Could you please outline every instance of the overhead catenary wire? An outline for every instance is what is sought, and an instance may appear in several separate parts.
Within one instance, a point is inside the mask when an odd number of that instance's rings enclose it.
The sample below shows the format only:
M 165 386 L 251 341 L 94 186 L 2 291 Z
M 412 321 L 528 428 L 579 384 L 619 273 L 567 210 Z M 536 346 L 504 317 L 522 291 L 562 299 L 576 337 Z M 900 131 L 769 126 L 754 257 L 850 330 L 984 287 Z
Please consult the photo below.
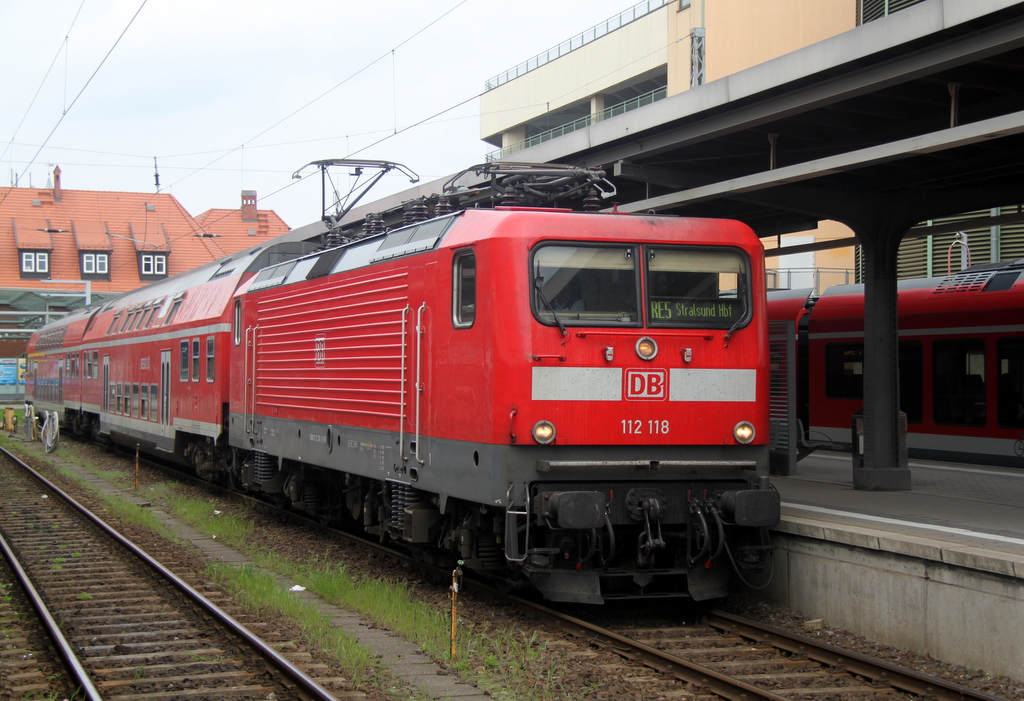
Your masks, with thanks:
M 149 0 L 142 0 L 141 4 L 113 44 L 69 105 L 64 110 L 60 117 L 29 162 L 28 167 L 30 168 L 72 108 L 101 69 L 141 12 Z M 1 205 L 11 191 L 9 188 L 0 199 Z
M 67 55 L 67 43 L 71 33 L 85 3 L 85 0 L 82 1 L 61 43 L 40 83 L 19 122 L 8 144 L 0 155 L 1 162 L 12 145 L 25 121 L 48 78 L 62 51 Z M 65 92 L 66 90 L 66 75 L 67 71 L 65 71 Z M 63 112 L 66 113 L 66 107 Z

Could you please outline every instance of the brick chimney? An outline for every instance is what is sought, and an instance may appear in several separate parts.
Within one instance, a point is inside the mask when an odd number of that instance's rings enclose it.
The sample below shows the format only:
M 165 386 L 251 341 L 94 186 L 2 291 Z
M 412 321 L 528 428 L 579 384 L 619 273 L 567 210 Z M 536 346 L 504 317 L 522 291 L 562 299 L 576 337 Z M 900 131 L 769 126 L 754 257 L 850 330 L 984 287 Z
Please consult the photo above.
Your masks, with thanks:
M 54 167 L 53 176 L 53 192 L 54 202 L 62 202 L 61 179 L 60 181 L 61 172 L 59 165 Z
M 241 214 L 243 222 L 258 222 L 257 209 L 257 194 L 255 190 L 241 190 Z

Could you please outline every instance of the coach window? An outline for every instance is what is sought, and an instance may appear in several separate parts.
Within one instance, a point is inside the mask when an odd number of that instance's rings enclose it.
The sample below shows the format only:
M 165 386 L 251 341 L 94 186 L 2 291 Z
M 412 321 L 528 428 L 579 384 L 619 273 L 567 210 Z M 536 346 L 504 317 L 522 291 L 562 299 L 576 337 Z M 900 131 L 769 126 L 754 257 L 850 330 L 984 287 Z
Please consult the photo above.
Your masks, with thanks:
M 534 249 L 531 262 L 532 303 L 534 315 L 544 325 L 639 326 L 639 300 L 637 278 L 637 248 L 633 246 L 587 246 L 544 244 Z
M 158 408 L 159 404 L 158 399 L 158 394 L 159 384 L 150 384 L 150 400 L 149 419 L 152 421 L 158 421 Z
M 114 329 L 115 329 L 120 319 L 120 315 L 115 315 L 106 333 L 109 335 L 110 334 L 114 333 Z
M 864 366 L 863 353 L 863 344 L 857 343 L 836 344 L 827 344 L 825 352 L 825 388 L 826 396 L 833 399 L 855 399 L 859 400 L 863 398 L 863 370 Z
M 116 405 L 118 414 L 123 414 L 123 406 L 122 402 L 123 398 L 123 394 L 122 390 L 123 388 L 122 383 L 116 383 Z
M 241 301 L 236 299 L 234 305 L 234 345 L 238 347 L 241 343 L 242 333 L 242 322 Z
M 467 328 L 472 326 L 475 320 L 476 298 L 476 276 L 475 253 L 471 250 L 456 252 L 453 268 L 453 323 L 456 328 Z
M 148 403 L 149 389 L 148 384 L 142 384 L 140 394 L 140 411 L 139 416 L 144 420 L 148 418 Z
M 172 322 L 174 317 L 179 309 L 181 305 L 181 299 L 176 299 L 173 303 L 170 310 L 164 323 L 166 325 L 170 325 Z
M 137 418 L 139 417 L 140 405 L 140 387 L 138 383 L 132 383 L 132 396 L 131 415 Z
M 984 426 L 986 421 L 985 388 L 985 355 L 984 342 L 980 339 L 946 339 L 935 341 L 932 346 L 933 392 L 933 417 L 936 424 L 972 426 Z
M 198 382 L 200 377 L 200 339 L 195 337 L 192 341 L 192 381 Z
M 922 343 L 918 341 L 899 341 L 898 350 L 900 401 L 900 409 L 906 413 L 908 424 L 917 424 L 923 422 L 923 356 Z
M 213 382 L 215 373 L 215 359 L 214 355 L 215 349 L 215 340 L 213 336 L 208 336 L 206 339 L 206 378 L 207 382 Z
M 749 322 L 752 310 L 747 256 L 738 249 L 719 247 L 660 247 L 646 246 L 648 325 L 652 327 L 673 327 L 735 329 Z
M 997 401 L 999 425 L 1004 428 L 1024 429 L 1024 338 L 1004 338 L 998 340 L 997 347 Z
M 180 381 L 187 382 L 189 378 L 189 342 L 187 339 L 180 341 L 180 348 L 179 373 Z

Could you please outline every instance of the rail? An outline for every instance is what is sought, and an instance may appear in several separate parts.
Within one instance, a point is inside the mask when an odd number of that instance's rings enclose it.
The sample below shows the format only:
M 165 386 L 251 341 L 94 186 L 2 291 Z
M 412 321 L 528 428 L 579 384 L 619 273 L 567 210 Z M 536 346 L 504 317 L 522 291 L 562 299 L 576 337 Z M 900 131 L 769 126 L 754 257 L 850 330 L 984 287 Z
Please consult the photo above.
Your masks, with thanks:
M 49 493 L 61 499 L 110 538 L 121 546 L 172 586 L 192 603 L 255 650 L 267 665 L 279 673 L 298 689 L 303 698 L 318 701 L 334 701 L 335 697 L 283 656 L 191 586 L 102 520 L 31 467 L 5 449 L 0 448 L 0 453 L 41 483 Z

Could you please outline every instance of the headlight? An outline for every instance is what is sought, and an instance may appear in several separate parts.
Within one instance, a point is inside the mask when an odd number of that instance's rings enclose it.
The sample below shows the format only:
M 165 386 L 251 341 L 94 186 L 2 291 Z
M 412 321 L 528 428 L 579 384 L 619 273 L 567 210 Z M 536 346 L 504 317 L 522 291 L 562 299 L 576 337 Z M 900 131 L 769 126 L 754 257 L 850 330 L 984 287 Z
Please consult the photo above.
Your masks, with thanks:
M 543 420 L 537 423 L 533 428 L 533 436 L 536 441 L 541 444 L 549 444 L 555 439 L 556 433 L 555 427 L 549 421 Z
M 657 355 L 658 349 L 656 342 L 651 337 L 642 337 L 637 342 L 636 347 L 636 351 L 639 357 L 644 360 L 651 360 Z
M 743 421 L 734 426 L 734 436 L 737 442 L 744 444 L 748 444 L 752 442 L 756 434 L 754 427 L 750 422 Z

